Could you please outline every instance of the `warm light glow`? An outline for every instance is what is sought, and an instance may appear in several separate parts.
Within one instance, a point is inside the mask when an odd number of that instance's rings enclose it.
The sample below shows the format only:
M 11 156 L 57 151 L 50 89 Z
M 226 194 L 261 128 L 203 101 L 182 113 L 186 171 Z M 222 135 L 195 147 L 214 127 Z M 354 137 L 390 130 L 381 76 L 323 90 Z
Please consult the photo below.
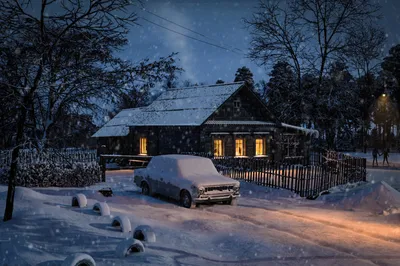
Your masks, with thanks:
M 223 156 L 223 143 L 221 139 L 215 139 L 214 142 L 214 155 L 215 157 L 222 156 Z
M 381 95 L 384 97 L 386 97 L 386 94 L 384 93 Z
M 245 152 L 244 154 L 244 140 L 242 139 L 236 139 L 235 142 L 235 156 L 244 156 Z
M 264 146 L 264 139 L 260 138 L 261 139 L 256 139 L 256 156 L 261 155 L 265 155 Z
M 147 155 L 147 138 L 140 138 L 140 154 L 143 155 Z

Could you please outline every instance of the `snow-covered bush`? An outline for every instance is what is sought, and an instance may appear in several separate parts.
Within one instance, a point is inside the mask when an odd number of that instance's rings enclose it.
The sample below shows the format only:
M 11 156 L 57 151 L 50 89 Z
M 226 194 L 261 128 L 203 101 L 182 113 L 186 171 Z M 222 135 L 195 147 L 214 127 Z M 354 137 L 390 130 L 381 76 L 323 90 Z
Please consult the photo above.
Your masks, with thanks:
M 34 164 L 29 165 L 25 164 L 19 165 L 17 175 L 16 182 L 16 186 L 35 187 L 83 187 L 92 185 L 100 181 L 101 171 L 99 164 L 95 162 L 90 162 L 88 163 L 75 163 L 71 165 L 61 164 L 52 164 L 48 163 Z M 0 172 L 0 184 L 8 184 L 9 169 L 2 169 Z

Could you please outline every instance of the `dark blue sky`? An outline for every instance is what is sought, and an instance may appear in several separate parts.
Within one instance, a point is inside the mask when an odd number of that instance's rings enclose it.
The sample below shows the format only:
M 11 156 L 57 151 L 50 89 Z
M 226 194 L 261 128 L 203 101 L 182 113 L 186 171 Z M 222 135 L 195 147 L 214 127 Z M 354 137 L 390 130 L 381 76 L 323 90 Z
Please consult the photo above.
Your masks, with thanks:
M 122 55 L 127 59 L 137 61 L 145 57 L 155 58 L 179 51 L 179 65 L 185 69 L 185 73 L 182 74 L 181 79 L 189 79 L 195 82 L 215 83 L 218 78 L 227 81 L 233 81 L 235 72 L 239 67 L 246 65 L 252 70 L 256 82 L 261 79 L 268 79 L 269 69 L 260 68 L 254 63 L 245 57 L 245 53 L 249 46 L 250 36 L 242 21 L 242 17 L 250 17 L 257 6 L 258 0 L 239 1 L 223 0 L 197 0 L 173 0 L 169 1 L 157 0 L 142 1 L 147 10 L 207 36 L 209 40 L 163 20 L 143 11 L 138 11 L 138 16 L 149 20 L 185 34 L 213 43 L 231 48 L 236 48 L 242 50 L 244 54 L 239 54 L 217 48 L 179 35 L 159 27 L 139 18 L 140 26 L 134 26 L 129 37 L 130 45 Z M 385 28 L 388 37 L 387 48 L 396 43 L 400 43 L 400 0 L 381 0 L 383 18 L 381 22 Z

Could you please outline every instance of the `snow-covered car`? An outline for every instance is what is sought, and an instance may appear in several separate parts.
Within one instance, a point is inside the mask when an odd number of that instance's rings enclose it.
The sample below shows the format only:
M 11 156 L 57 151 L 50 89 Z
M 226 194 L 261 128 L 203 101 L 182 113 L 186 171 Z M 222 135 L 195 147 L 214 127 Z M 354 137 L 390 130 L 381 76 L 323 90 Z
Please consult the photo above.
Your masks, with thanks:
M 183 207 L 192 208 L 201 203 L 214 202 L 224 202 L 232 205 L 236 205 L 237 198 L 239 195 L 240 183 L 237 181 L 219 174 L 211 160 L 207 158 L 185 155 L 162 155 L 153 157 L 146 168 L 138 169 L 134 171 L 134 182 L 141 188 L 144 195 L 151 195 L 158 194 L 172 198 L 180 201 Z

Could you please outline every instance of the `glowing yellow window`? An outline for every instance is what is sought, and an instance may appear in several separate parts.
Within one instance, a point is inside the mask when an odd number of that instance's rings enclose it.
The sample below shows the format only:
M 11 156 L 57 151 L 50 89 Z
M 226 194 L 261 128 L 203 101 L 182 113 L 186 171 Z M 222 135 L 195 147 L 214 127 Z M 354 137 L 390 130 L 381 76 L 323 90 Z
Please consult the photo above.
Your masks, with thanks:
M 219 156 L 223 156 L 223 143 L 221 139 L 215 139 L 214 142 L 214 156 L 218 157 Z
M 245 155 L 244 144 L 244 140 L 242 139 L 236 139 L 235 142 L 235 156 L 243 156 Z
M 146 155 L 147 153 L 147 138 L 140 138 L 140 154 Z
M 258 155 L 265 155 L 264 143 L 264 139 L 260 138 L 261 139 L 256 139 L 256 155 L 255 153 L 256 157 Z

